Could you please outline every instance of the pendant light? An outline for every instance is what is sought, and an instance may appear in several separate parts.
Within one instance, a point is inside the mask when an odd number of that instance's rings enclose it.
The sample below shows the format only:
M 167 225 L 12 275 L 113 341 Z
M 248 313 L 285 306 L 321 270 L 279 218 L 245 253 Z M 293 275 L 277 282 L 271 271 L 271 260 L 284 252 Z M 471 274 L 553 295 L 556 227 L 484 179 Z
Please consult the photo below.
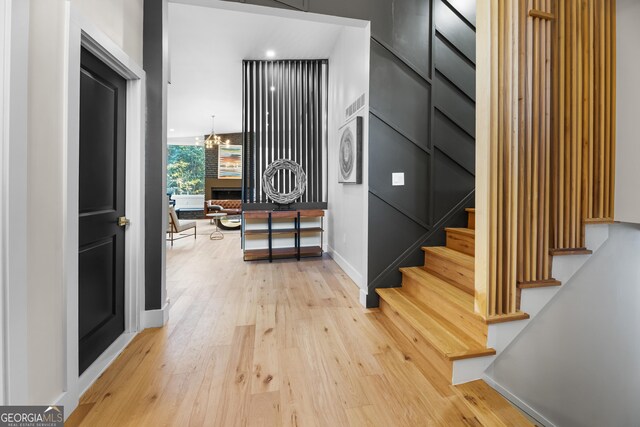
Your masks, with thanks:
M 212 115 L 212 129 L 211 133 L 207 137 L 205 141 L 205 148 L 210 149 L 222 143 L 221 137 L 215 134 L 215 115 Z

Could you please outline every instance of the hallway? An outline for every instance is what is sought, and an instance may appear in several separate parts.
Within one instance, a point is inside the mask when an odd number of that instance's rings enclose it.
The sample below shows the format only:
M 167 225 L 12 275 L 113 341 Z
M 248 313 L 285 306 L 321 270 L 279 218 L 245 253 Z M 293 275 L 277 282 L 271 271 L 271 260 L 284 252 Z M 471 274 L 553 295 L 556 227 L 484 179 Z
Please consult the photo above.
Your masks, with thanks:
M 242 262 L 239 232 L 227 232 L 223 241 L 212 241 L 200 230 L 197 240 L 189 238 L 177 241 L 173 248 L 167 247 L 167 286 L 172 306 L 167 327 L 143 331 L 81 399 L 79 406 L 66 425 L 104 426 L 178 425 L 255 426 L 289 425 L 310 426 L 409 426 L 428 425 L 517 426 L 530 424 L 498 394 L 481 381 L 453 387 L 437 374 L 408 341 L 397 342 L 388 331 L 393 328 L 377 310 L 365 310 L 357 301 L 358 289 L 330 258 L 250 263 Z

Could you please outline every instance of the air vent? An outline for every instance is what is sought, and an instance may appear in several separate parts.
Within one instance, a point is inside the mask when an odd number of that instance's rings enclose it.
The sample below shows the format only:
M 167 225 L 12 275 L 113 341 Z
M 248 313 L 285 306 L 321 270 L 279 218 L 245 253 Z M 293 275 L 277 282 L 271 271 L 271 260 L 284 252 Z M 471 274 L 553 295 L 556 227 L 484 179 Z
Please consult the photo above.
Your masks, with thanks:
M 362 108 L 365 104 L 365 94 L 362 94 L 359 98 L 350 105 L 349 106 L 345 111 L 345 118 L 349 118 L 350 117 Z

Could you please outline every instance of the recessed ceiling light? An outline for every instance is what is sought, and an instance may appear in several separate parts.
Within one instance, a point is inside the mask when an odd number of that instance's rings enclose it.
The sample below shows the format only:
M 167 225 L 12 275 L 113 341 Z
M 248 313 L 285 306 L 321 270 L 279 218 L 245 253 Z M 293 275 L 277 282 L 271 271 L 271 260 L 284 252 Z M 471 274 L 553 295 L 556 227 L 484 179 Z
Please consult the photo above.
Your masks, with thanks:
M 172 128 L 171 127 L 170 132 L 174 132 L 176 130 Z
M 200 140 L 200 137 L 196 137 L 195 140 L 198 141 Z
M 271 91 L 275 91 L 276 90 L 275 86 L 271 86 L 270 89 Z
M 269 58 L 274 58 L 276 53 L 275 52 L 274 50 L 267 50 L 266 53 L 266 57 Z

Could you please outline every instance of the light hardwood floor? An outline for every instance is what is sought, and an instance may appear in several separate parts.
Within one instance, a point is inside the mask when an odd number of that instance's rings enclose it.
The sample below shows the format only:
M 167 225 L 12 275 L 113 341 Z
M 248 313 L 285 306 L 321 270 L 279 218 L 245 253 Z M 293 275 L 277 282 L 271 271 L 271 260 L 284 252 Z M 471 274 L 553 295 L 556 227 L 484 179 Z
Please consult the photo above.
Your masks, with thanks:
M 173 248 L 167 246 L 167 286 L 172 305 L 168 326 L 141 332 L 116 361 L 83 396 L 79 406 L 66 425 L 101 426 L 282 426 L 522 426 L 531 424 L 499 395 L 481 381 L 455 387 L 448 384 L 415 349 L 409 341 L 394 339 L 393 325 L 377 310 L 366 310 L 359 305 L 357 287 L 330 258 L 246 263 L 242 261 L 239 233 L 227 233 L 224 240 L 211 242 L 200 222 L 198 240 L 186 239 L 176 241 Z

